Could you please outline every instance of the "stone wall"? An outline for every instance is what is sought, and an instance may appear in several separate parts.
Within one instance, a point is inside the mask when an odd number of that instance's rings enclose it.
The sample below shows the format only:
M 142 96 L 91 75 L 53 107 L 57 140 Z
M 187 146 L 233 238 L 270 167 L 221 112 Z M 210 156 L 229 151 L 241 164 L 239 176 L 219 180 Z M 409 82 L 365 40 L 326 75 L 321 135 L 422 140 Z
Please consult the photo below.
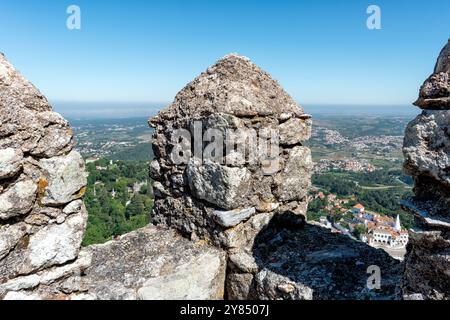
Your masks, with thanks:
M 154 127 L 153 146 L 155 160 L 151 163 L 150 172 L 154 182 L 155 205 L 152 215 L 155 224 L 176 229 L 186 237 L 195 241 L 201 239 L 227 251 L 226 299 L 399 299 L 400 263 L 384 252 L 355 241 L 346 236 L 334 234 L 319 226 L 305 224 L 309 189 L 313 166 L 310 150 L 303 144 L 311 135 L 311 117 L 266 73 L 246 58 L 232 54 L 224 57 L 180 91 L 171 105 L 148 122 Z M 381 266 L 384 278 L 382 290 L 372 291 L 366 288 L 367 268 L 372 265 Z M 265 149 L 264 141 L 272 141 L 277 147 L 272 154 Z M 264 139 L 251 141 L 252 131 Z M 254 153 L 261 161 L 252 161 Z
M 300 228 L 305 224 L 309 189 L 311 183 L 312 163 L 310 150 L 302 144 L 311 136 L 311 119 L 271 76 L 244 57 L 232 54 L 224 57 L 191 82 L 177 94 L 173 103 L 148 122 L 156 129 L 153 138 L 154 160 L 151 164 L 150 172 L 154 182 L 155 205 L 152 215 L 154 223 L 177 229 L 185 236 L 193 240 L 202 239 L 228 252 L 227 299 L 264 298 L 249 292 L 255 276 L 261 269 L 254 258 L 253 249 L 256 239 L 276 216 L 287 214 L 293 217 L 290 222 L 291 227 Z
M 404 267 L 385 253 L 313 224 L 304 224 L 312 166 L 310 151 L 303 144 L 311 134 L 311 120 L 278 83 L 246 58 L 235 55 L 226 56 L 186 86 L 176 97 L 174 102 L 149 121 L 155 129 L 153 146 L 156 157 L 149 172 L 154 180 L 155 207 L 152 215 L 157 226 L 149 226 L 104 244 L 81 249 L 80 245 L 88 217 L 82 199 L 87 184 L 82 157 L 75 151 L 72 133 L 66 120 L 52 110 L 44 96 L 0 54 L 0 299 L 256 299 L 399 299 L 398 279 L 402 276 L 402 294 L 405 299 L 448 299 L 450 284 L 449 258 L 450 242 L 450 170 L 449 43 L 440 54 L 434 74 L 425 82 L 416 104 L 425 110 L 407 127 L 404 145 L 405 169 L 415 180 L 414 196 L 402 205 L 414 214 L 421 228 L 412 233 Z M 383 276 L 382 290 L 367 289 L 367 267 L 380 265 Z M 221 154 L 217 146 L 231 137 L 231 147 Z M 251 140 L 255 131 L 261 140 Z
M 79 153 L 73 150 L 73 136 L 67 121 L 53 111 L 44 96 L 29 82 L 20 75 L 4 56 L 0 54 L 0 243 L 0 297 L 17 294 L 8 292 L 13 289 L 29 288 L 39 286 L 41 281 L 46 282 L 78 257 L 80 246 L 87 220 L 87 212 L 81 199 L 85 192 L 86 176 L 83 160 Z M 31 279 L 28 284 L 18 284 L 23 276 Z
M 230 250 L 251 250 L 254 238 L 276 213 L 289 211 L 305 217 L 307 208 L 307 195 L 310 185 L 312 166 L 310 150 L 302 144 L 311 135 L 311 119 L 269 74 L 260 69 L 247 58 L 233 54 L 226 56 L 195 79 L 176 95 L 174 102 L 148 122 L 155 128 L 153 143 L 155 157 L 150 170 L 154 183 L 155 204 L 153 212 L 153 222 L 175 228 L 191 239 L 205 239 L 217 246 Z M 277 152 L 269 154 L 261 141 L 272 141 L 279 145 L 279 160 Z M 214 141 L 220 141 L 221 151 L 210 153 L 209 144 Z M 180 164 L 177 151 L 182 145 L 184 161 Z M 253 140 L 250 132 L 254 132 L 261 140 Z M 208 133 L 212 128 L 216 134 L 214 140 Z M 181 138 L 177 134 L 181 131 L 187 134 Z M 268 157 L 259 157 L 264 154 Z
M 74 144 L 72 132 L 67 121 L 53 111 L 44 96 L 7 61 L 4 56 L 0 56 L 0 300 L 61 299 L 85 300 L 100 299 L 220 299 L 224 298 L 225 268 L 226 264 L 224 252 L 203 242 L 192 242 L 182 237 L 174 230 L 150 226 L 131 233 L 104 244 L 80 248 L 87 221 L 87 213 L 82 200 L 86 186 L 86 174 L 83 160 L 79 153 L 73 150 Z
M 414 178 L 415 185 L 414 190 L 415 195 L 403 203 L 404 209 L 414 214 L 419 227 L 410 234 L 410 241 L 405 262 L 405 272 L 402 286 L 405 299 L 450 299 L 450 293 L 450 127 L 450 41 L 440 53 L 434 72 L 425 82 L 420 90 L 419 99 L 414 103 L 424 111 L 411 122 L 406 129 L 404 143 L 405 171 Z

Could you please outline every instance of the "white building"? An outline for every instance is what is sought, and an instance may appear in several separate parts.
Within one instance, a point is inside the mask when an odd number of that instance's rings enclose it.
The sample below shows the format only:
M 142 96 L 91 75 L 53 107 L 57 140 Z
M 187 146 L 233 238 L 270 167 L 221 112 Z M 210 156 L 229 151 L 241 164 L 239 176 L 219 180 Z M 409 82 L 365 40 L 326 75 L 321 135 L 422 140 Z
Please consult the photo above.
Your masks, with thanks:
M 396 220 L 395 227 L 394 227 L 397 232 L 400 232 L 401 230 L 401 225 L 399 215 L 397 215 Z
M 364 206 L 358 203 L 359 204 L 356 204 L 353 208 L 353 213 L 356 214 L 361 214 L 365 212 L 365 210 Z
M 361 240 L 367 243 L 371 246 L 378 247 L 386 247 L 405 248 L 409 240 L 409 236 L 407 231 L 402 231 L 400 220 L 398 214 L 397 216 L 395 224 L 390 222 L 391 223 L 386 223 L 387 219 L 376 219 L 375 223 L 369 223 L 365 225 L 369 228 L 368 234 L 364 235 Z
M 367 238 L 368 240 L 368 244 L 372 246 L 379 246 L 400 247 L 404 247 L 407 245 L 409 238 L 408 231 L 403 231 L 397 232 L 396 230 L 380 228 L 377 228 L 372 230 Z

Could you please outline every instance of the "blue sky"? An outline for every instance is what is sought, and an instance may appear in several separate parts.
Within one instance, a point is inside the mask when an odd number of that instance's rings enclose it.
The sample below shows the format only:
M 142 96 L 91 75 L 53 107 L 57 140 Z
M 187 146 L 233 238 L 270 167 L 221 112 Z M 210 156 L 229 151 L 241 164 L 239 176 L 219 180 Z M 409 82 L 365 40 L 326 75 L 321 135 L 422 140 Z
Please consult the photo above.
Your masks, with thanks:
M 188 82 L 225 54 L 235 52 L 247 56 L 274 76 L 300 104 L 349 104 L 386 105 L 411 104 L 417 96 L 419 86 L 432 71 L 437 55 L 450 36 L 450 0 L 408 1 L 395 0 L 381 1 L 287 1 L 227 0 L 158 1 L 42 0 L 2 0 L 0 4 L 0 50 L 52 101 L 170 102 L 178 91 Z M 369 4 L 379 5 L 382 13 L 382 30 L 368 30 L 366 26 L 366 10 Z M 81 30 L 67 30 L 66 25 L 66 8 L 72 4 L 80 5 L 82 26 Z

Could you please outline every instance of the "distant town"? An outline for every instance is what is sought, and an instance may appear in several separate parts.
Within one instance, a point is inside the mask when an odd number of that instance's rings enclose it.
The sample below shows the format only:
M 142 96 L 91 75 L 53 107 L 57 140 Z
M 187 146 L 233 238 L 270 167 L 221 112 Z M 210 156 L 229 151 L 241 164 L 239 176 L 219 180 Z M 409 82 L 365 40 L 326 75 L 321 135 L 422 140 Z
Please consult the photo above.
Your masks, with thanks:
M 395 219 L 386 215 L 367 210 L 362 204 L 358 203 L 351 205 L 356 200 L 353 198 L 339 198 L 334 194 L 326 195 L 320 191 L 314 194 L 314 200 L 324 201 L 326 204 L 322 209 L 329 214 L 318 217 L 318 224 L 329 229 L 334 233 L 340 233 L 365 243 L 375 248 L 381 248 L 396 258 L 401 259 L 406 252 L 406 246 L 408 242 L 408 231 L 402 228 L 399 215 L 397 215 Z
M 400 201 L 411 193 L 412 180 L 403 173 L 401 148 L 404 128 L 409 119 L 400 117 L 372 116 L 365 117 L 327 116 L 314 117 L 312 139 L 306 143 L 311 149 L 315 166 L 307 220 L 327 228 L 334 232 L 347 235 L 370 246 L 383 249 L 395 257 L 402 259 L 408 239 L 407 230 L 414 225 L 412 217 L 402 211 L 399 205 Z M 120 184 L 129 168 L 139 167 L 143 173 L 153 155 L 151 144 L 152 130 L 148 127 L 146 118 L 135 118 L 131 119 L 75 120 L 71 121 L 76 137 L 78 150 L 83 154 L 89 166 L 92 196 L 98 195 L 104 188 L 108 198 L 121 201 L 125 212 L 131 203 L 133 196 L 142 202 L 139 195 L 142 190 L 144 178 L 131 180 L 127 178 L 126 188 Z M 115 232 L 111 231 L 100 234 L 92 232 L 87 233 L 91 236 L 90 243 L 106 239 Z M 110 175 L 111 161 L 122 161 L 121 170 L 114 170 L 114 178 L 110 181 L 104 178 Z M 101 204 L 92 201 L 91 211 L 96 211 L 102 218 Z M 109 225 L 101 230 L 112 230 Z M 127 165 L 127 161 L 134 162 Z

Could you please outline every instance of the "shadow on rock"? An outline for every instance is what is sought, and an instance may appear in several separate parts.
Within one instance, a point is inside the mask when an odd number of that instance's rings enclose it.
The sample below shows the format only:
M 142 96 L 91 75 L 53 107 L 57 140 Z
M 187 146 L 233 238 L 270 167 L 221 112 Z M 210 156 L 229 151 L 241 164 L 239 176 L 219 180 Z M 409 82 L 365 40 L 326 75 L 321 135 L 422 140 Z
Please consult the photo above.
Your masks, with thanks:
M 290 212 L 286 212 L 281 214 L 277 214 L 271 221 L 256 237 L 252 251 L 253 257 L 258 267 L 249 286 L 249 298 L 262 299 L 398 299 L 400 278 L 403 265 L 380 249 L 376 249 L 345 235 L 333 233 L 330 230 L 317 225 L 305 223 L 304 218 Z M 373 273 L 368 272 L 369 266 L 378 266 L 380 270 L 380 289 L 370 289 L 376 282 Z

